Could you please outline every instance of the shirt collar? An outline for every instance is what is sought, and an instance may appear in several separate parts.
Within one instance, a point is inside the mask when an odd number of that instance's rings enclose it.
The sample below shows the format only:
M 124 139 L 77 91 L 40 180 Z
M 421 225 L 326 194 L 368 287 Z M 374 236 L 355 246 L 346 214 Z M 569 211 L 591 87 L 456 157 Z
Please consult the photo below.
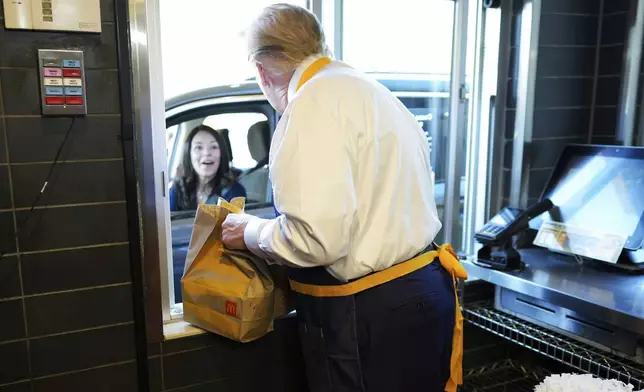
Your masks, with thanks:
M 289 83 L 287 95 L 288 102 L 290 103 L 295 96 L 297 92 L 297 87 L 302 76 L 305 70 L 321 57 L 325 57 L 325 55 L 318 54 L 310 56 L 301 63 L 296 69 Z

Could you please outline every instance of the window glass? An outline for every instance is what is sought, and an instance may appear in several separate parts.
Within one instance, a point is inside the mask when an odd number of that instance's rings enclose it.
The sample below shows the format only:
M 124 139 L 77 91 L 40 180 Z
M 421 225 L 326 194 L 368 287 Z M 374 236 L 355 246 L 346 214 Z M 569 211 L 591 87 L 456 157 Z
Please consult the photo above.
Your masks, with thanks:
M 451 70 L 452 46 L 452 34 L 454 14 L 454 2 L 447 0 L 396 0 L 395 7 L 391 2 L 367 0 L 343 0 L 343 59 L 352 65 L 364 71 L 407 73 L 430 73 L 449 74 Z
M 440 220 L 447 219 L 444 215 L 448 143 L 450 132 L 450 92 L 455 2 L 447 0 L 398 0 L 394 8 L 390 2 L 377 2 L 365 0 L 343 0 L 343 23 L 342 48 L 343 60 L 362 71 L 371 73 L 390 89 L 412 113 L 426 134 L 429 148 L 434 180 L 434 193 Z M 444 231 L 440 231 L 436 242 L 443 242 Z
M 276 2 L 272 0 L 221 1 L 215 0 L 160 0 L 161 38 L 164 94 L 166 99 L 189 92 L 209 87 L 239 82 L 254 76 L 247 57 L 244 32 L 253 19 L 263 8 Z M 280 2 L 290 3 L 306 7 L 308 0 L 280 0 Z
M 258 162 L 252 155 L 248 142 L 248 132 L 252 125 L 262 121 L 267 121 L 267 117 L 261 113 L 227 113 L 208 116 L 203 123 L 217 130 L 227 129 L 232 151 L 232 164 L 236 169 L 247 170 L 256 166 Z

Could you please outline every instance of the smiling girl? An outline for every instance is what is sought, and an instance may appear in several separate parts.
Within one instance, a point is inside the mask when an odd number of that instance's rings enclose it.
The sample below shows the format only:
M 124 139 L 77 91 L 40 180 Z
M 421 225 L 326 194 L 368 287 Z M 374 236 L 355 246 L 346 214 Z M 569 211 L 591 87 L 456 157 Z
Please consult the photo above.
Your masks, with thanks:
M 186 139 L 180 166 L 181 175 L 175 179 L 170 190 L 169 198 L 171 211 L 196 210 L 198 204 L 216 204 L 219 196 L 229 201 L 235 197 L 246 197 L 246 191 L 239 183 L 230 181 L 228 177 L 230 170 L 230 160 L 223 137 L 216 130 L 204 125 L 199 125 L 192 130 Z

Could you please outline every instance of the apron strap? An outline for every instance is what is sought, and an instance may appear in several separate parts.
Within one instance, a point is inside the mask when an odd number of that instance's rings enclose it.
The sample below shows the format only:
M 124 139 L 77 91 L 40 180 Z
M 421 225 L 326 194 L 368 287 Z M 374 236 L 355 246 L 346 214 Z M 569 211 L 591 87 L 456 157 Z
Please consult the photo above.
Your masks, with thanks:
M 316 74 L 333 61 L 330 57 L 321 57 L 311 64 L 303 73 L 299 81 L 297 86 L 296 91 L 298 90 L 308 81 Z

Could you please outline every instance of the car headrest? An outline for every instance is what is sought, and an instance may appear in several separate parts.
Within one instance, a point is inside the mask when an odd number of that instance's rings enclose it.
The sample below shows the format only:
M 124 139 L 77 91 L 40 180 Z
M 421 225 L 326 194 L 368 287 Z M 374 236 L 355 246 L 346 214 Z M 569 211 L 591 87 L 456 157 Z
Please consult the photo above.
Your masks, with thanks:
M 255 161 L 260 162 L 268 156 L 270 145 L 270 129 L 268 121 L 261 121 L 252 125 L 249 129 L 247 135 L 247 140 L 250 154 Z
M 231 163 L 233 160 L 232 149 L 230 140 L 229 135 L 229 130 L 227 129 L 218 129 L 217 132 L 219 132 L 222 136 L 223 137 L 226 144 L 226 146 L 223 146 L 222 149 L 225 148 L 227 154 L 230 161 Z

